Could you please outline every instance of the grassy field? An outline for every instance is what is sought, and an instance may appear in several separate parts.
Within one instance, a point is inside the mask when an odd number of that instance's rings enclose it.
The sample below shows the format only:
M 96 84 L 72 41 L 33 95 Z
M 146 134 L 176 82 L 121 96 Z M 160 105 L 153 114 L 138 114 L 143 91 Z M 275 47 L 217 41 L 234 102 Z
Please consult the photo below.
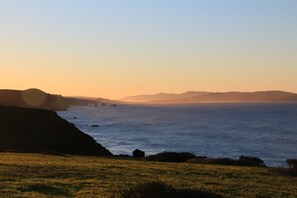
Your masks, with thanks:
M 99 157 L 71 156 L 58 156 L 33 154 L 0 153 L 0 197 L 104 197 L 108 197 L 121 190 L 142 182 L 159 181 L 164 182 L 178 188 L 190 188 L 199 189 L 220 194 L 226 197 L 297 197 L 297 177 L 282 176 L 268 168 L 237 167 L 233 166 L 204 165 L 181 163 L 162 163 L 124 159 L 119 159 Z

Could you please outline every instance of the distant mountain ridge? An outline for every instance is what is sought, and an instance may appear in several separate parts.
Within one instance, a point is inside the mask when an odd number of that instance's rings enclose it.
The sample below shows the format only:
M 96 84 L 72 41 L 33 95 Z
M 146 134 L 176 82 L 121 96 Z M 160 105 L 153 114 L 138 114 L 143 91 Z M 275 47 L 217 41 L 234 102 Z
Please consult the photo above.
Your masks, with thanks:
M 280 91 L 268 91 L 246 92 L 217 92 L 195 91 L 189 91 L 191 92 L 186 92 L 179 94 L 172 94 L 162 93 L 150 95 L 142 95 L 130 96 L 122 99 L 122 101 L 128 102 L 141 103 L 189 103 L 212 102 L 290 102 L 297 101 L 297 94 L 288 92 Z
M 179 99 L 187 97 L 202 95 L 211 93 L 209 92 L 202 92 L 204 91 L 199 92 L 193 91 L 188 91 L 190 92 L 185 92 L 180 94 L 170 93 L 161 93 L 149 95 L 150 94 L 144 95 L 129 96 L 127 97 L 122 99 L 122 101 L 135 102 L 144 102 L 157 101 L 161 101 L 170 100 Z

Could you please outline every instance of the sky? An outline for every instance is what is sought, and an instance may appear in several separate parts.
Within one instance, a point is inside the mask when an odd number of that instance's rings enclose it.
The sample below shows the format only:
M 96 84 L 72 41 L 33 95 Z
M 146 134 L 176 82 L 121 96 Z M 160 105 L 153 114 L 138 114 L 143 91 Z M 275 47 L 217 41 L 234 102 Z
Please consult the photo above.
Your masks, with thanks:
M 297 92 L 297 0 L 129 0 L 50 0 L 46 1 L 34 0 L 0 0 L 0 89 L 16 89 L 39 88 L 47 92 L 71 96 L 88 96 L 118 99 L 130 95 L 161 92 L 178 93 L 189 91 L 241 91 L 280 90 Z

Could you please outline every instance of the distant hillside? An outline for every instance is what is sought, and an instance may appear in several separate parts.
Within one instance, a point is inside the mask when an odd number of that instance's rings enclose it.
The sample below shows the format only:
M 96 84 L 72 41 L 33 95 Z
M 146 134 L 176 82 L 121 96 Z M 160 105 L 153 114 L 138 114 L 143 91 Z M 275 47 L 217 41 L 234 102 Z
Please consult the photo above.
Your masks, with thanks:
M 90 136 L 82 132 L 74 126 L 74 125 L 59 117 L 56 112 L 49 110 L 33 109 L 14 107 L 0 107 L 0 151 L 6 151 L 29 152 L 37 153 L 46 152 L 54 152 L 66 154 L 91 155 L 97 155 L 108 156 L 112 155 L 109 151 L 99 144 Z
M 122 99 L 122 101 L 131 102 L 143 102 L 160 101 L 175 100 L 184 98 L 189 97 L 203 95 L 211 93 L 209 92 L 200 92 L 191 91 L 180 94 L 168 93 L 161 93 L 149 95 L 142 95 L 130 96 Z
M 3 106 L 14 106 L 28 108 L 48 109 L 55 110 L 64 110 L 68 108 L 67 102 L 65 98 L 60 95 L 57 95 L 49 94 L 37 89 L 29 89 L 24 91 L 18 90 L 0 90 L 0 105 Z
M 160 94 L 150 95 L 132 96 L 124 98 L 123 101 L 130 102 L 158 103 L 188 103 L 211 102 L 282 102 L 297 101 L 297 94 L 288 92 L 278 91 L 261 91 L 257 92 L 215 92 L 217 93 L 211 92 L 187 92 L 180 94 Z
M 64 97 L 60 95 L 49 94 L 42 91 L 38 89 L 18 90 L 9 90 L 5 89 L 0 91 L 0 106 L 13 106 L 27 108 L 43 109 L 54 110 L 58 111 L 61 110 L 65 110 L 71 106 L 80 106 L 92 104 L 110 103 L 112 104 L 116 102 L 106 99 L 100 98 L 94 98 L 72 97 Z
M 74 96 L 70 97 L 65 97 L 65 98 L 67 102 L 68 106 L 77 106 L 94 105 L 103 105 L 101 104 L 109 105 L 107 104 L 112 105 L 116 104 L 121 103 L 121 102 L 108 99 L 102 98 L 87 97 L 77 96 Z

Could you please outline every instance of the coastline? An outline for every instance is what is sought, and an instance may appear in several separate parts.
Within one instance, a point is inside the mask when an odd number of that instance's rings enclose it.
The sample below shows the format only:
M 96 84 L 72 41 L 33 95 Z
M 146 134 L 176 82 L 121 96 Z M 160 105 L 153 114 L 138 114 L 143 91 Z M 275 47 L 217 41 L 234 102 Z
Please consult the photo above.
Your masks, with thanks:
M 64 112 L 59 112 L 59 115 L 73 123 L 80 129 L 93 137 L 109 149 L 113 153 L 117 155 L 122 154 L 130 154 L 134 149 L 138 148 L 145 151 L 147 155 L 150 155 L 165 151 L 174 152 L 191 152 L 198 156 L 239 158 L 241 155 L 245 155 L 258 157 L 264 160 L 266 164 L 270 166 L 283 167 L 286 159 L 297 157 L 294 151 L 295 145 L 293 140 L 295 136 L 294 128 L 296 125 L 294 118 L 296 115 L 296 103 L 229 103 L 227 104 L 210 104 L 174 106 L 144 105 L 120 105 L 117 107 L 111 107 L 107 106 L 101 107 L 90 106 L 80 107 L 74 107 Z M 98 127 L 90 127 L 93 125 L 98 125 Z

